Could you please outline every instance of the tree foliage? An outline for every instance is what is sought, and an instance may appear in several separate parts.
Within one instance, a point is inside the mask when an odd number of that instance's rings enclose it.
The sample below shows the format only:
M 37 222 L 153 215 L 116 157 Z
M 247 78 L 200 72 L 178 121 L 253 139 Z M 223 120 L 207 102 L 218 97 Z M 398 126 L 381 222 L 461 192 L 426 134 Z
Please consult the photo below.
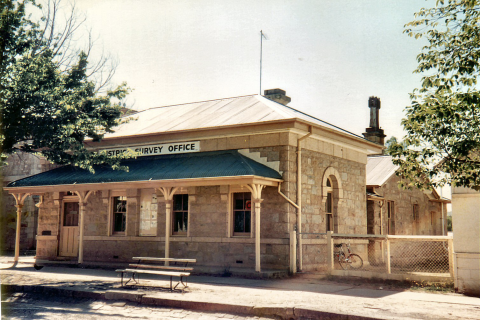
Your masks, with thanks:
M 2 156 L 17 151 L 39 153 L 47 159 L 58 164 L 71 164 L 93 171 L 92 165 L 104 163 L 119 169 L 119 160 L 127 154 L 116 158 L 107 157 L 105 153 L 90 151 L 86 146 L 86 140 L 100 141 L 107 132 L 113 132 L 113 128 L 122 122 L 120 101 L 128 94 L 129 89 L 123 84 L 111 90 L 105 89 L 114 70 L 104 71 L 108 59 L 101 57 L 99 62 L 91 66 L 88 62 L 92 41 L 85 51 L 77 48 L 73 42 L 73 35 L 83 21 L 78 20 L 73 6 L 63 28 L 60 28 L 57 18 L 59 11 L 59 0 L 48 1 L 43 17 L 40 21 L 32 21 L 26 14 L 27 7 L 40 10 L 42 7 L 33 0 L 16 1 L 12 0 L 0 0 L 1 6 L 0 30 L 0 108 Z
M 400 145 L 404 147 L 406 146 L 404 142 L 403 141 L 399 141 L 396 136 L 392 136 L 386 141 L 385 146 L 385 148 L 384 153 L 388 155 L 392 155 L 392 153 L 398 145 Z
M 427 43 L 417 57 L 418 66 L 414 72 L 422 74 L 421 87 L 410 93 L 411 105 L 406 108 L 406 116 L 401 122 L 407 134 L 402 143 L 390 146 L 390 153 L 395 156 L 394 162 L 401 166 L 398 172 L 403 178 L 404 187 L 413 187 L 428 188 L 432 186 L 439 186 L 449 183 L 453 185 L 477 188 L 480 184 L 480 91 L 477 83 L 480 70 L 480 5 L 478 0 L 438 0 L 434 8 L 424 8 L 415 14 L 415 20 L 405 25 L 405 31 L 409 36 L 426 39 Z

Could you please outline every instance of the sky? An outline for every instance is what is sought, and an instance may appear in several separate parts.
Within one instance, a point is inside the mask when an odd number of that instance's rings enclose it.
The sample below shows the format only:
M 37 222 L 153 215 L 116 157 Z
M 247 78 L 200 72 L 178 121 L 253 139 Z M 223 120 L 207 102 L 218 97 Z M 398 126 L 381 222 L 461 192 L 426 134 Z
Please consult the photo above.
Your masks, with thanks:
M 392 1 L 376 0 L 179 0 L 76 0 L 77 10 L 86 16 L 86 24 L 97 38 L 96 49 L 111 54 L 119 64 L 112 82 L 119 84 L 125 80 L 133 90 L 127 101 L 137 110 L 161 106 L 254 94 L 259 94 L 260 29 L 269 37 L 263 41 L 263 73 L 262 89 L 281 88 L 292 98 L 290 106 L 354 133 L 361 134 L 369 124 L 368 98 L 375 95 L 381 99 L 380 124 L 388 138 L 392 136 L 400 137 L 404 135 L 401 125 L 405 107 L 410 104 L 409 93 L 420 84 L 421 75 L 412 73 L 416 66 L 416 57 L 424 43 L 403 33 L 404 25 L 413 20 L 415 12 L 422 7 L 431 5 L 433 1 L 413 0 Z

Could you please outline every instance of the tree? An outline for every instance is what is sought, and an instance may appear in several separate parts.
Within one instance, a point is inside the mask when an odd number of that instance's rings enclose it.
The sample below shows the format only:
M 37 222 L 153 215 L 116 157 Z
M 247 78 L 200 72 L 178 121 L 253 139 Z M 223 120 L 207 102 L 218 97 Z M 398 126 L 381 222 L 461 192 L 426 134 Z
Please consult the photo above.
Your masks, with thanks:
M 405 31 L 409 36 L 426 39 L 427 43 L 417 57 L 418 66 L 414 72 L 423 75 L 420 88 L 416 89 L 410 94 L 411 105 L 406 108 L 406 116 L 401 122 L 407 134 L 403 140 L 404 146 L 398 143 L 390 147 L 391 154 L 395 156 L 394 162 L 401 166 L 398 172 L 403 178 L 403 187 L 412 187 L 429 188 L 433 186 L 441 186 L 447 183 L 457 186 L 479 188 L 480 182 L 480 93 L 477 83 L 480 70 L 480 5 L 478 0 L 438 0 L 435 7 L 421 9 L 415 16 L 415 20 L 405 25 Z
M 125 98 L 129 90 L 125 83 L 111 90 L 105 89 L 114 70 L 107 71 L 107 76 L 103 77 L 107 60 L 103 56 L 99 62 L 91 67 L 88 62 L 92 41 L 85 51 L 74 47 L 72 41 L 73 35 L 83 21 L 78 20 L 73 6 L 64 28 L 59 28 L 57 18 L 59 7 L 59 0 L 49 1 L 43 18 L 36 23 L 26 16 L 26 7 L 43 8 L 32 0 L 17 1 L 11 0 L 0 0 L 1 5 L 0 29 L 0 107 L 2 156 L 18 151 L 40 154 L 50 161 L 59 164 L 70 164 L 93 171 L 93 165 L 106 163 L 116 169 L 120 168 L 119 162 L 121 158 L 131 156 L 127 154 L 112 158 L 103 153 L 87 150 L 85 140 L 100 141 L 106 133 L 113 132 L 113 128 L 122 122 L 120 101 Z
M 400 145 L 405 147 L 405 143 L 398 141 L 398 140 L 395 136 L 391 136 L 386 142 L 385 145 L 385 149 L 384 153 L 388 155 L 392 155 L 392 149 L 396 146 L 400 144 Z

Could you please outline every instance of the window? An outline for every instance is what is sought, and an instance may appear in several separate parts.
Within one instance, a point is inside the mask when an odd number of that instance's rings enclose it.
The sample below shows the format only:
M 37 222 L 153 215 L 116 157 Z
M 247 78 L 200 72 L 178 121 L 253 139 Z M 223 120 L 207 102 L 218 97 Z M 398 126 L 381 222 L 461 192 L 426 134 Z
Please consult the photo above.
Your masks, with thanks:
M 326 231 L 333 231 L 333 210 L 332 212 L 333 206 L 333 201 L 332 192 L 328 192 L 327 194 L 326 205 Z
M 333 202 L 333 193 L 332 184 L 330 179 L 327 179 L 326 183 L 327 193 L 326 201 L 325 205 L 326 219 L 326 231 L 334 231 L 334 226 L 333 207 L 334 209 Z
M 124 233 L 126 228 L 126 208 L 127 204 L 126 197 L 124 196 L 120 196 L 116 197 L 113 197 L 113 232 L 116 233 Z
M 393 235 L 395 234 L 395 208 L 394 201 L 387 201 L 387 209 L 388 225 L 387 224 L 388 231 L 387 229 L 388 234 Z
M 419 205 L 417 204 L 413 204 L 413 220 L 415 221 L 419 221 Z
M 251 232 L 251 195 L 248 191 L 247 193 L 233 193 L 233 213 L 234 235 L 244 235 Z
M 157 221 L 158 205 L 157 196 L 154 189 L 142 189 L 140 197 L 140 213 L 139 236 L 157 236 Z
M 173 234 L 187 234 L 188 222 L 188 194 L 179 194 L 173 196 Z
M 78 226 L 79 216 L 79 206 L 78 202 L 65 202 L 64 205 L 64 209 L 63 226 Z

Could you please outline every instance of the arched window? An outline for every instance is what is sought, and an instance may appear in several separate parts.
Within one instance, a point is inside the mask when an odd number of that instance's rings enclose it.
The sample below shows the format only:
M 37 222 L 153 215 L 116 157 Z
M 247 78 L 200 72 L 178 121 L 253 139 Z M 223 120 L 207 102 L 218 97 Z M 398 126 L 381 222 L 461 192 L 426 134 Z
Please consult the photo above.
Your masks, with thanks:
M 332 231 L 338 233 L 339 229 L 338 209 L 342 202 L 343 196 L 343 191 L 342 182 L 338 170 L 332 167 L 328 167 L 325 171 L 323 175 L 322 184 L 322 203 L 324 203 L 326 231 Z
M 330 178 L 328 178 L 326 183 L 326 187 L 327 193 L 325 205 L 326 219 L 326 231 L 334 231 L 334 223 L 333 210 L 334 206 L 333 201 L 333 191 L 332 184 Z

